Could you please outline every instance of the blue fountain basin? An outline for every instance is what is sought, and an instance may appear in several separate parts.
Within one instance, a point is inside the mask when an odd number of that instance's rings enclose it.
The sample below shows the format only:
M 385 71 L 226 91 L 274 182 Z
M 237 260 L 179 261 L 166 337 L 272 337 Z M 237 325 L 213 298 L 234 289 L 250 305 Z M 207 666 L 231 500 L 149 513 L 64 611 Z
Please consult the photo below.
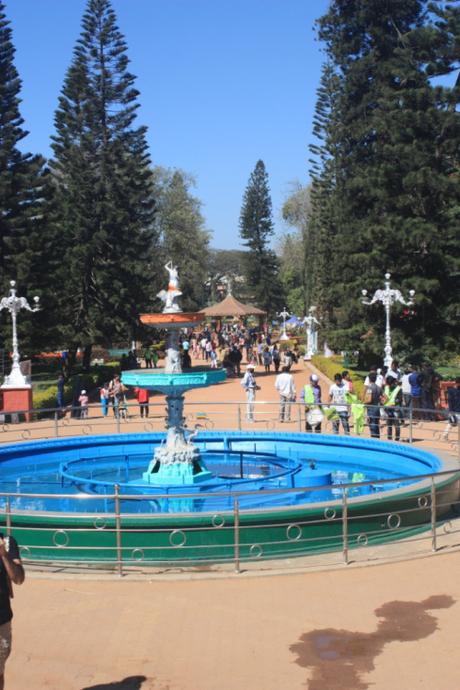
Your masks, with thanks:
M 219 383 L 226 379 L 226 369 L 211 369 L 208 367 L 195 367 L 180 373 L 167 373 L 162 369 L 139 369 L 126 371 L 122 372 L 122 383 L 128 386 L 133 386 L 165 393 L 177 392 L 183 390 L 205 387 Z

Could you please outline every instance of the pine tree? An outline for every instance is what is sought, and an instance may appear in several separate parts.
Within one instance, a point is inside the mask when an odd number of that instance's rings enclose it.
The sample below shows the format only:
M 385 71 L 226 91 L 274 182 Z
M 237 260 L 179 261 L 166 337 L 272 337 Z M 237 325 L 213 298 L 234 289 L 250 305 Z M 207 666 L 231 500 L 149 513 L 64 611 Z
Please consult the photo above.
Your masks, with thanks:
M 9 288 L 9 279 L 17 279 L 21 294 L 33 295 L 40 286 L 39 274 L 33 267 L 37 247 L 32 248 L 41 232 L 41 203 L 43 195 L 43 172 L 44 160 L 41 156 L 21 152 L 18 145 L 29 134 L 23 127 L 24 121 L 19 111 L 21 82 L 14 63 L 15 48 L 12 42 L 12 31 L 5 14 L 5 5 L 0 1 L 0 287 L 4 295 Z M 22 345 L 25 335 L 30 343 L 31 330 L 28 326 L 28 316 L 24 317 L 19 324 Z M 9 324 L 9 319 L 3 313 L 2 320 Z
M 320 37 L 326 44 L 328 56 L 339 79 L 334 115 L 339 127 L 326 129 L 327 144 L 333 159 L 323 164 L 321 181 L 328 180 L 328 172 L 333 171 L 334 186 L 326 190 L 326 199 L 322 199 L 322 218 L 329 217 L 326 235 L 333 247 L 330 278 L 333 287 L 326 291 L 327 307 L 331 316 L 330 342 L 338 349 L 359 349 L 380 354 L 383 320 L 379 310 L 365 312 L 358 302 L 361 288 L 373 289 L 380 286 L 384 272 L 389 269 L 399 286 L 417 291 L 416 313 L 407 322 L 396 313 L 393 328 L 396 350 L 412 356 L 416 349 L 432 356 L 439 347 L 447 351 L 454 345 L 454 323 L 445 323 L 451 300 L 446 283 L 449 266 L 458 254 L 449 217 L 454 206 L 456 177 L 447 143 L 446 93 L 432 86 L 425 70 L 427 58 L 433 50 L 433 33 L 422 3 L 417 0 L 389 0 L 384 6 L 377 0 L 333 0 L 329 11 L 320 21 Z M 450 130 L 458 128 L 458 112 L 454 118 L 450 113 Z
M 67 73 L 55 117 L 56 134 L 53 138 L 54 159 L 52 165 L 55 193 L 54 227 L 59 238 L 62 258 L 60 281 L 63 290 L 59 296 L 59 312 L 63 323 L 62 334 L 73 351 L 79 345 L 106 344 L 117 338 L 125 343 L 134 336 L 139 312 L 143 309 L 149 298 L 148 271 L 156 241 L 153 226 L 154 207 L 149 156 L 145 137 L 146 127 L 135 127 L 138 91 L 134 87 L 134 77 L 128 70 L 127 46 L 116 24 L 116 17 L 109 0 L 89 0 L 82 22 L 82 32 L 75 49 L 72 63 Z
M 254 294 L 255 302 L 269 313 L 273 314 L 283 303 L 282 289 L 278 278 L 279 266 L 277 258 L 269 243 L 274 233 L 272 218 L 272 204 L 269 190 L 268 177 L 263 161 L 259 160 L 250 176 L 248 184 L 244 194 L 240 218 L 240 235 L 244 244 L 248 249 L 246 272 L 248 283 Z

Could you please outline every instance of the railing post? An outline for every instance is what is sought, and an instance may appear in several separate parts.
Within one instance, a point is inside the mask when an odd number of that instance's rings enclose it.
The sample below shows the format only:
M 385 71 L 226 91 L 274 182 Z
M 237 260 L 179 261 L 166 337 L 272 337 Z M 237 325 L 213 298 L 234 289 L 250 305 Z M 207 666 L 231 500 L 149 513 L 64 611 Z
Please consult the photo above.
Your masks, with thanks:
M 116 528 L 116 541 L 117 559 L 118 573 L 121 578 L 122 575 L 122 560 L 121 537 L 121 527 L 120 504 L 119 486 L 117 483 L 115 486 L 115 496 Z
M 6 530 L 7 536 L 11 536 L 11 507 L 10 498 L 9 495 L 6 499 Z
M 432 477 L 431 484 L 431 522 L 432 544 L 432 550 L 434 553 L 437 549 L 437 537 L 436 528 L 437 524 L 436 515 L 437 511 L 436 500 L 436 487 L 434 481 L 434 477 Z
M 348 564 L 349 560 L 348 559 L 348 510 L 346 488 L 342 488 L 342 523 L 343 545 L 343 558 L 344 564 Z
M 55 437 L 58 437 L 59 433 L 58 426 L 58 415 L 59 411 L 57 410 L 55 410 L 54 417 L 54 421 Z
M 298 415 L 298 429 L 300 433 L 302 430 L 302 407 L 300 403 L 297 403 Z
M 234 550 L 235 572 L 240 574 L 240 561 L 239 524 L 239 503 L 238 498 L 239 497 L 235 496 L 234 501 Z
M 457 447 L 458 459 L 460 463 L 460 416 L 458 413 L 457 418 Z
M 240 432 L 242 428 L 241 417 L 241 407 L 238 403 L 237 410 L 237 419 L 238 429 Z
M 118 435 L 120 432 L 120 416 L 119 407 L 117 407 L 116 410 L 116 429 Z
M 412 444 L 413 442 L 413 412 L 412 403 L 409 408 L 409 443 Z

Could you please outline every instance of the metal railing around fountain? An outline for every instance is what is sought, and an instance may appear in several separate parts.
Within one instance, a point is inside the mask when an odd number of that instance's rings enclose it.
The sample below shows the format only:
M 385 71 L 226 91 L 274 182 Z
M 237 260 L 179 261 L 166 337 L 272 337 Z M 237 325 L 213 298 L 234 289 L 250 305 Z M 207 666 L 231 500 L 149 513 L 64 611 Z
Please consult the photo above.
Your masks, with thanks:
M 368 515 L 368 526 L 363 530 L 360 515 L 350 512 L 350 502 L 358 487 L 371 486 L 375 481 L 344 483 L 337 487 L 337 503 L 322 508 L 314 519 L 278 520 L 255 526 L 244 520 L 245 513 L 240 506 L 248 492 L 235 490 L 231 495 L 232 509 L 211 515 L 205 530 L 207 537 L 201 545 L 195 539 L 198 528 L 203 535 L 203 527 L 182 525 L 165 527 L 161 515 L 144 515 L 141 528 L 134 523 L 132 514 L 122 512 L 123 501 L 148 501 L 152 497 L 122 493 L 118 487 L 104 498 L 113 505 L 113 511 L 105 513 L 74 513 L 46 512 L 46 521 L 34 528 L 31 520 L 24 522 L 24 512 L 21 508 L 21 498 L 36 499 L 38 505 L 42 499 L 64 500 L 77 506 L 101 499 L 91 495 L 0 493 L 0 503 L 4 512 L 4 531 L 15 536 L 20 545 L 21 555 L 26 564 L 40 568 L 109 569 L 122 575 L 133 570 L 174 569 L 192 566 L 205 569 L 226 567 L 237 572 L 245 570 L 329 567 L 334 565 L 406 558 L 458 548 L 460 530 L 459 469 L 439 473 L 379 480 L 379 486 L 387 489 L 409 479 L 425 482 L 412 503 L 405 504 L 392 511 L 385 510 L 376 502 L 377 511 Z M 315 491 L 324 487 L 315 486 L 292 489 L 271 489 L 264 492 L 271 495 Z M 225 534 L 221 547 L 222 555 L 216 554 L 216 533 Z M 415 512 L 421 520 L 419 528 L 407 530 Z M 276 530 L 276 539 L 266 540 L 267 529 Z M 196 499 L 196 494 L 180 494 L 180 501 L 190 496 Z M 318 534 L 326 525 L 330 537 Z M 274 545 L 279 548 L 278 555 L 270 555 Z M 163 540 L 163 546 L 153 544 L 159 538 Z M 140 534 L 143 545 L 135 545 Z M 164 556 L 166 551 L 172 555 L 171 560 Z M 452 481 L 456 486 L 453 500 Z M 171 500 L 171 493 L 162 497 Z M 70 516 L 73 524 L 66 525 Z M 44 542 L 47 556 L 43 557 Z
M 98 404 L 89 405 L 88 416 L 80 417 L 80 407 L 55 408 L 12 412 L 3 415 L 3 424 L 0 420 L 0 443 L 79 435 L 115 434 L 164 430 L 164 403 L 150 402 L 148 417 L 141 417 L 138 403 L 130 403 L 116 416 L 112 410 L 104 417 Z M 217 402 L 207 401 L 191 402 L 185 401 L 185 424 L 192 430 L 196 427 L 206 429 L 231 429 L 249 431 L 272 430 L 305 432 L 308 414 L 303 403 L 291 402 L 289 409 L 289 420 L 280 421 L 280 407 L 278 402 L 254 401 L 254 422 L 246 419 L 247 405 L 240 401 Z M 447 452 L 460 459 L 460 415 L 453 416 L 445 409 L 428 409 L 398 408 L 396 420 L 388 417 L 387 408 L 381 406 L 374 422 L 378 427 L 381 440 L 387 440 L 387 432 L 391 428 L 392 440 L 396 440 L 396 433 L 398 429 L 401 442 L 412 444 L 428 443 L 433 449 Z M 368 437 L 372 435 L 367 413 L 361 429 L 350 414 L 350 434 Z M 323 412 L 321 433 L 333 433 L 334 419 L 329 415 L 330 405 L 319 405 Z M 341 424 L 340 433 L 345 432 Z

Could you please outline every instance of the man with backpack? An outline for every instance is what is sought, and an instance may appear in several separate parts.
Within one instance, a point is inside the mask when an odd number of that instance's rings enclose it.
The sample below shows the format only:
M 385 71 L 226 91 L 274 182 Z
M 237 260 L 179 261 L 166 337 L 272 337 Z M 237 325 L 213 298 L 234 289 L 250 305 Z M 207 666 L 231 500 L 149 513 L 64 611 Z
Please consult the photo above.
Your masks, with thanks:
M 376 383 L 377 375 L 376 371 L 372 371 L 369 375 L 369 383 L 366 389 L 364 401 L 367 409 L 368 422 L 371 438 L 380 438 L 380 407 L 382 392 L 381 388 Z
M 387 421 L 387 436 L 388 440 L 392 440 L 393 436 L 393 426 L 395 429 L 395 441 L 399 441 L 400 439 L 401 416 L 402 394 L 402 390 L 401 386 L 393 376 L 387 376 L 386 383 L 383 393 L 383 402 L 385 414 Z

